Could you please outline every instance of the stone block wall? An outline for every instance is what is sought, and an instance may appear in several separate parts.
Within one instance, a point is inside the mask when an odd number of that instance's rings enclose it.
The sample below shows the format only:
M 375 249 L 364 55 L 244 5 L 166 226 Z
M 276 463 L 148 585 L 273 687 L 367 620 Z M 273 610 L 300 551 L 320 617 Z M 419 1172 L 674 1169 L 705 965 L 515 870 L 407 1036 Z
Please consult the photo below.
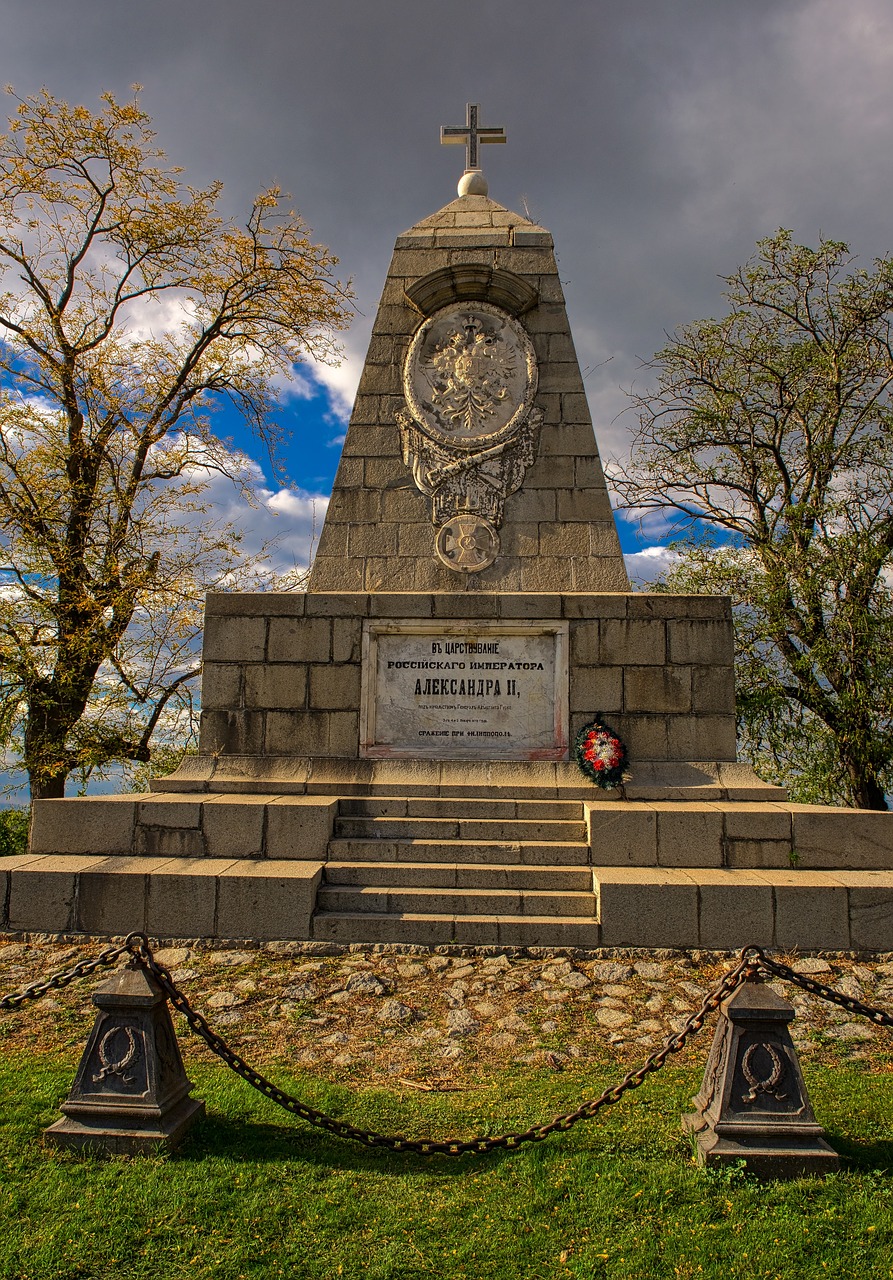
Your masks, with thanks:
M 888 871 L 764 871 L 634 868 L 594 868 L 594 888 L 598 898 L 601 946 L 613 947 L 635 946 L 646 939 L 649 947 L 691 947 L 732 948 L 754 943 L 787 951 L 827 949 L 885 951 L 893 947 L 893 889 Z
M 570 634 L 569 695 L 571 737 L 599 711 L 625 740 L 634 761 L 735 760 L 735 733 L 732 623 L 729 602 L 719 598 L 623 593 L 528 594 L 344 593 L 210 594 L 206 609 L 200 750 L 205 754 L 358 758 L 362 633 L 365 618 L 519 620 L 567 620 Z
M 826 870 L 889 871 L 893 866 L 893 817 L 890 813 L 793 804 L 784 801 L 742 802 L 724 798 L 720 801 L 653 800 L 646 802 L 627 799 L 621 806 L 589 801 L 584 803 L 593 866 L 628 868 L 701 869 L 741 871 L 787 870 L 816 872 Z
M 31 853 L 0 861 L 0 930 L 121 935 L 131 931 L 147 932 L 155 937 L 308 938 L 323 862 L 285 859 L 257 861 L 222 857 L 205 858 L 42 856 Z M 44 800 L 43 806 L 64 803 Z
M 175 794 L 152 793 L 145 795 L 102 796 L 38 801 L 33 807 L 30 852 L 61 857 L 83 855 L 112 856 L 135 855 L 146 858 L 179 859 L 225 859 L 324 860 L 337 809 L 337 799 L 296 795 L 217 795 L 194 800 Z

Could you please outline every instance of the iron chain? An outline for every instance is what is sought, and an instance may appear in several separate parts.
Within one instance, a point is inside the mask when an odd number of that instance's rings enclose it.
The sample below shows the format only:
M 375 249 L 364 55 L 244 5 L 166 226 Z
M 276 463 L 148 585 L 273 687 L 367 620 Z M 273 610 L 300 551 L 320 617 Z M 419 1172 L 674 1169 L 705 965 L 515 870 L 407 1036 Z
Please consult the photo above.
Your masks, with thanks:
M 580 1105 L 576 1110 L 558 1115 L 549 1122 L 493 1137 L 481 1135 L 466 1139 L 418 1140 L 362 1129 L 317 1110 L 278 1087 L 253 1068 L 218 1035 L 175 984 L 168 969 L 156 961 L 146 935 L 134 932 L 119 946 L 103 950 L 95 959 L 78 962 L 72 969 L 51 975 L 47 980 L 0 999 L 0 1010 L 9 1010 L 58 989 L 101 968 L 110 967 L 125 953 L 131 956 L 131 966 L 147 969 L 189 1026 L 224 1063 L 260 1093 L 308 1123 L 342 1138 L 357 1141 L 370 1147 L 427 1155 L 485 1154 L 498 1149 L 515 1149 L 528 1142 L 539 1142 L 557 1132 L 565 1132 L 621 1100 L 626 1093 L 641 1086 L 649 1075 L 661 1069 L 671 1055 L 679 1052 L 700 1031 L 709 1015 L 718 1009 L 722 1001 L 746 981 L 758 978 L 761 970 L 795 984 L 810 993 L 869 1019 L 879 1025 L 893 1027 L 893 1016 L 837 991 L 765 956 L 761 947 L 749 946 L 742 950 L 737 964 L 723 976 L 696 1011 L 635 1070 L 626 1074 L 618 1083 Z
M 816 981 L 779 962 L 767 958 L 758 947 L 748 949 L 758 954 L 760 967 L 765 970 L 786 981 L 793 983 L 808 992 L 849 1011 L 865 1017 L 880 1026 L 893 1027 L 893 1015 L 868 1005 L 863 1002 Z
M 78 962 L 70 970 L 57 972 L 41 982 L 31 984 L 20 991 L 0 998 L 0 1010 L 13 1010 L 30 1000 L 38 1000 L 51 991 L 64 989 L 72 982 L 102 968 L 111 967 L 120 956 L 127 953 L 133 956 L 134 952 L 130 935 L 123 945 L 105 949 L 95 958 Z
M 139 960 L 152 974 L 171 1002 L 185 1017 L 190 1027 L 222 1061 L 259 1092 L 308 1123 L 341 1137 L 373 1147 L 425 1155 L 460 1156 L 466 1154 L 485 1154 L 498 1149 L 515 1149 L 525 1143 L 541 1141 L 556 1132 L 565 1132 L 581 1121 L 592 1118 L 601 1110 L 618 1102 L 628 1090 L 638 1088 L 650 1074 L 660 1069 L 669 1056 L 680 1051 L 691 1037 L 699 1032 L 710 1013 L 716 1010 L 724 999 L 757 971 L 749 956 L 742 956 L 735 968 L 728 972 L 704 999 L 700 1008 L 686 1019 L 682 1027 L 672 1035 L 636 1070 L 628 1073 L 620 1082 L 571 1112 L 557 1116 L 547 1123 L 493 1137 L 482 1135 L 467 1139 L 418 1140 L 361 1129 L 318 1111 L 279 1088 L 253 1068 L 212 1030 L 205 1019 L 174 984 L 168 971 L 154 959 L 146 937 L 132 934 L 134 944 L 139 939 Z

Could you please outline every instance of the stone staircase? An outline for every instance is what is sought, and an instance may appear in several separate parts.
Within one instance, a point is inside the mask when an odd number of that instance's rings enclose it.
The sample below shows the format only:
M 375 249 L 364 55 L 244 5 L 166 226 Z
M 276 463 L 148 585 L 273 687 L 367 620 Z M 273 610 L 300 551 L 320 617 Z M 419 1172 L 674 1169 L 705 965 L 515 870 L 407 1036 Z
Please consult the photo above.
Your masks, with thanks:
M 791 804 L 740 764 L 642 764 L 620 794 L 597 792 L 569 762 L 492 763 L 475 769 L 461 762 L 339 761 L 281 763 L 258 779 L 256 761 L 197 761 L 149 794 L 36 801 L 28 853 L 0 859 L 0 930 L 119 935 L 135 928 L 163 938 L 313 939 L 327 942 L 579 947 L 737 947 L 751 941 L 788 950 L 822 948 L 893 952 L 893 814 Z
M 341 799 L 329 846 L 312 925 L 314 939 L 329 941 L 410 942 L 521 945 L 598 945 L 597 902 L 593 891 L 588 839 L 580 800 L 363 798 Z

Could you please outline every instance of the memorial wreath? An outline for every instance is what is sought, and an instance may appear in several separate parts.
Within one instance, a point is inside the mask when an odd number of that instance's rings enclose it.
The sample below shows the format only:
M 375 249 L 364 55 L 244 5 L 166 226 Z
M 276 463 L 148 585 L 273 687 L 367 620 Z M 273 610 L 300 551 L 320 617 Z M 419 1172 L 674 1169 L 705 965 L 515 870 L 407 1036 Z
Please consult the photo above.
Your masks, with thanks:
M 597 785 L 605 789 L 612 789 L 620 785 L 624 779 L 628 756 L 625 744 L 599 717 L 581 729 L 575 740 L 574 755 L 579 769 Z

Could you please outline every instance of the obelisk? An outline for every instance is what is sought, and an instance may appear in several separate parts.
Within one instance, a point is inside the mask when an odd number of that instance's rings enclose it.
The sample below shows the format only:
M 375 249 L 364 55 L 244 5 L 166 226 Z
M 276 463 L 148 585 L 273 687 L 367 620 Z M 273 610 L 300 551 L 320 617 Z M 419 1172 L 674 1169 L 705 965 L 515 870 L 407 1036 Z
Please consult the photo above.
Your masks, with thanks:
M 504 130 L 478 127 L 478 106 L 469 104 L 466 126 L 442 129 L 442 142 L 465 142 L 468 156 L 457 199 L 397 237 L 309 585 L 309 591 L 379 591 L 490 592 L 625 591 L 629 588 L 567 316 L 550 233 L 490 199 L 478 160 L 480 143 L 504 142 Z

